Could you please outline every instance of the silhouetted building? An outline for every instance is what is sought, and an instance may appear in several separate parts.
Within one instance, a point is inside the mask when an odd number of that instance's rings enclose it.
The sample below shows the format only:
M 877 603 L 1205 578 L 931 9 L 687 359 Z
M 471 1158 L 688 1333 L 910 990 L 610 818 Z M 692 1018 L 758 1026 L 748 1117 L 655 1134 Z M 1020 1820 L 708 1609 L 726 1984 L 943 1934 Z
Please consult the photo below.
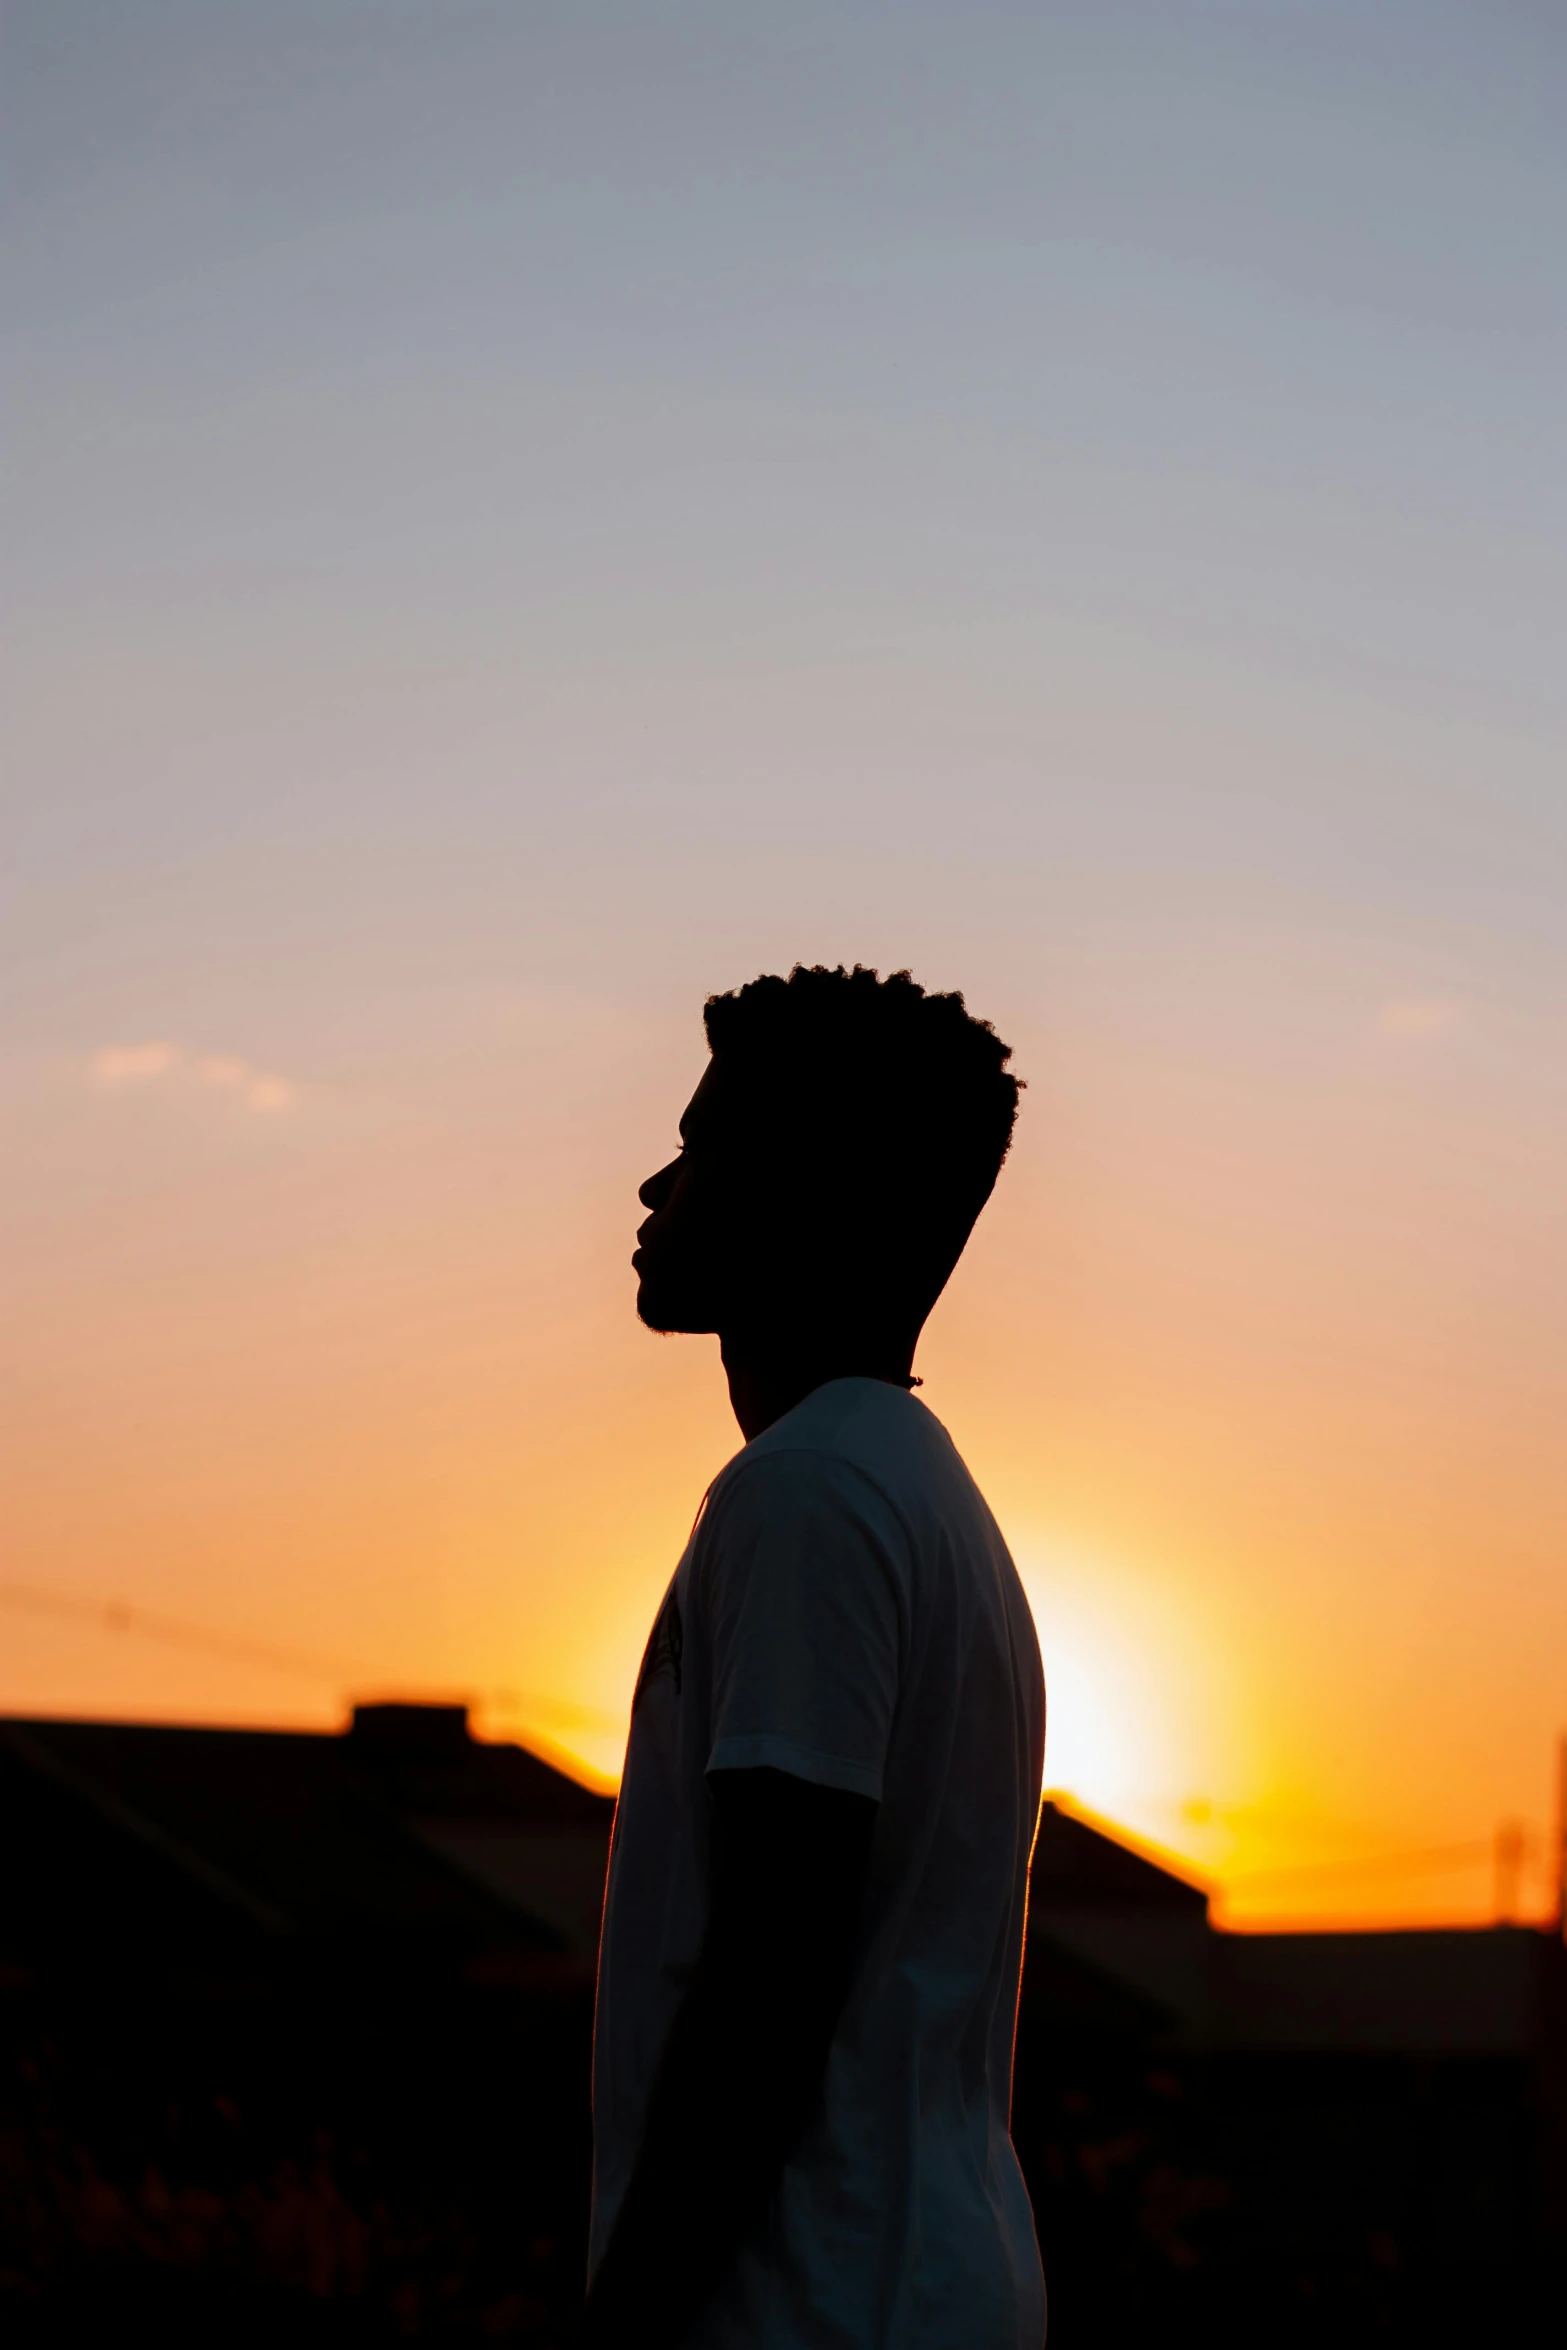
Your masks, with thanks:
M 461 1706 L 361 1705 L 345 1735 L 41 1720 L 0 1721 L 0 1925 L 12 1966 L 176 1957 L 186 1966 L 292 1954 L 444 1958 L 474 1971 L 506 1965 L 531 1980 L 590 1980 L 614 1804 L 520 1746 L 474 1741 Z
M 1047 1803 L 1036 1850 L 1017 2071 L 1017 2126 L 1054 2272 L 1059 2336 L 1128 2341 L 1177 2312 L 1210 2340 L 1446 2342 L 1531 2337 L 1567 2281 L 1567 1958 L 1557 1935 L 1523 1928 L 1355 1933 L 1228 1933 L 1212 1928 L 1203 1889 L 1070 1812 Z M 1030 1988 L 1062 1980 L 1062 1953 L 1089 1979 L 1143 2004 L 1121 2008 L 1119 2033 L 1091 2032 L 1030 2001 Z
M 581 2293 L 585 2239 L 593 1955 L 613 1804 L 520 1747 L 473 1741 L 460 1708 L 363 1707 L 341 1736 L 40 1721 L 0 1722 L 0 2337 L 10 2346 L 156 2339 L 161 2349 L 395 2342 L 435 2334 L 548 2344 L 565 2340 Z

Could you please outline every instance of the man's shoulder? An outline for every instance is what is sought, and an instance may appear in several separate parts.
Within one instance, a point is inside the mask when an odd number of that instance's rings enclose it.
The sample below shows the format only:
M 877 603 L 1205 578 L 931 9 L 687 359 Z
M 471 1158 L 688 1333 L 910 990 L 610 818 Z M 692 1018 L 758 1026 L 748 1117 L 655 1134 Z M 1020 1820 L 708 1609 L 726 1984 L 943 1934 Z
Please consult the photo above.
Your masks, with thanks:
M 983 1506 L 948 1435 L 934 1415 L 906 1391 L 875 1379 L 833 1380 L 812 1393 L 737 1454 L 714 1483 L 709 1500 L 709 1518 L 748 1508 L 868 1506 L 873 1498 L 900 1520 L 925 1515 L 932 1507 Z

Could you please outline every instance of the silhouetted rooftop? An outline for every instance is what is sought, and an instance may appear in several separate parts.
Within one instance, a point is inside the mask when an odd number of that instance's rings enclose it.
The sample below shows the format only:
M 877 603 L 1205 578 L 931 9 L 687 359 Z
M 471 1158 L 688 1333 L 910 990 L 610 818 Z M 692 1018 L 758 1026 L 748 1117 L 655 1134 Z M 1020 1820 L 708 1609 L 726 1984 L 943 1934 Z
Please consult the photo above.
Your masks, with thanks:
M 1043 1803 L 1030 1880 L 1030 1907 L 1044 1914 L 1055 1908 L 1081 1905 L 1155 1912 L 1200 1922 L 1207 1914 L 1208 1894 L 1165 1862 L 1155 1860 L 1115 1834 L 1048 1799 Z
M 342 1735 L 32 1719 L 0 1722 L 0 1802 L 16 1915 L 81 1931 L 96 1913 L 104 1931 L 134 1938 L 161 1913 L 171 1930 L 203 1944 L 239 1935 L 437 1942 L 459 1949 L 591 1953 L 614 1803 L 519 1746 L 473 1740 L 462 1708 L 360 1707 Z
M 1246 1934 L 1215 1937 L 1210 2037 L 1215 2046 L 1288 2052 L 1414 2053 L 1429 2056 L 1521 2055 L 1544 2046 L 1553 1982 L 1559 1997 L 1563 1958 L 1559 1941 L 1532 1928 L 1502 1928 Z

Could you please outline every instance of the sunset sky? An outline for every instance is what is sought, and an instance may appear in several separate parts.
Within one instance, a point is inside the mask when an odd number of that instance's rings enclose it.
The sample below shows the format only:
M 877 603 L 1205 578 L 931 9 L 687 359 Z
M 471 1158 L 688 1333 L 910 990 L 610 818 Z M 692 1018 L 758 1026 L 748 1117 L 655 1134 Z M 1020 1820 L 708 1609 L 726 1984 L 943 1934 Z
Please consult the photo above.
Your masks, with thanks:
M 13 0 L 4 41 L 8 509 L 0 1096 L 5 1258 L 0 1710 L 330 1725 L 354 1694 L 467 1695 L 487 1731 L 536 1737 L 612 1776 L 641 1643 L 706 1482 L 737 1444 L 711 1340 L 654 1340 L 632 1317 L 635 1200 L 702 1068 L 701 998 L 795 959 L 904 965 L 996 1022 L 1028 1084 L 1015 1152 L 917 1364 L 1011 1541 L 1036 1612 L 1052 1701 L 1047 1781 L 1214 1877 L 1231 1920 L 1483 1918 L 1499 1822 L 1528 1830 L 1525 1904 L 1544 1908 L 1554 1742 L 1567 1722 L 1567 32 L 1541 0 L 779 4 Z

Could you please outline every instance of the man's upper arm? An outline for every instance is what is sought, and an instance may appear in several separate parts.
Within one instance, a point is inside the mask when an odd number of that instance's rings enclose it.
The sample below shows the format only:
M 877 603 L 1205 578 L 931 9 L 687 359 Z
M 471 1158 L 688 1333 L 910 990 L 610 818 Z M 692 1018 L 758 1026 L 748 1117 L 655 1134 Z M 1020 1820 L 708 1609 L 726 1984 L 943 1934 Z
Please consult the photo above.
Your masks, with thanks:
M 900 1524 L 876 1487 L 846 1463 L 811 1453 L 778 1453 L 748 1465 L 709 1520 L 707 1567 L 713 1643 L 713 1711 L 707 1768 L 711 1774 L 777 1771 L 822 1790 L 835 1789 L 877 1804 L 900 1682 L 905 1638 L 906 1547 Z
M 868 1796 L 805 1781 L 773 1767 L 713 1770 L 707 1778 L 713 1810 L 712 1915 L 722 1941 L 731 1931 L 786 1968 L 789 1953 L 820 1945 L 829 1954 L 847 1951 L 853 1940 L 868 1871 L 877 1806 Z

